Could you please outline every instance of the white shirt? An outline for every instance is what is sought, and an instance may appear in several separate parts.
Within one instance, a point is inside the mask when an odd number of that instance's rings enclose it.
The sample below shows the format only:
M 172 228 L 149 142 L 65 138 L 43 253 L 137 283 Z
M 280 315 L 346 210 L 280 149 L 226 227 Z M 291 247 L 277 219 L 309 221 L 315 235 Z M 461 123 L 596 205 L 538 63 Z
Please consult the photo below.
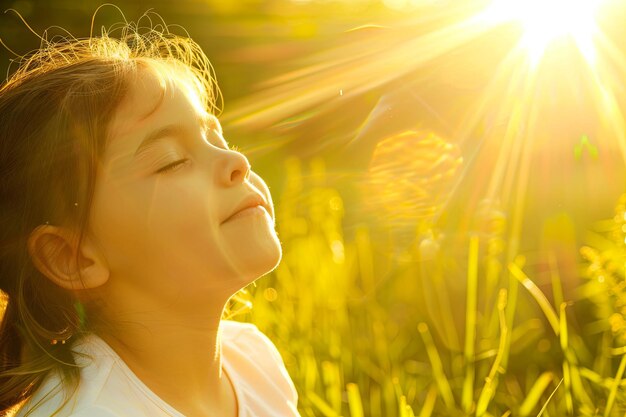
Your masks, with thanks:
M 109 345 L 93 333 L 79 341 L 73 349 L 76 361 L 81 367 L 78 389 L 68 396 L 62 387 L 59 375 L 55 373 L 48 377 L 42 385 L 18 412 L 16 417 L 24 417 L 30 409 L 35 408 L 29 417 L 128 417 L 184 417 L 182 414 L 156 395 L 135 375 Z M 238 417 L 288 417 L 299 416 L 297 409 L 297 393 L 284 365 L 282 358 L 273 343 L 252 324 L 221 320 L 222 367 L 234 386 L 238 407 Z

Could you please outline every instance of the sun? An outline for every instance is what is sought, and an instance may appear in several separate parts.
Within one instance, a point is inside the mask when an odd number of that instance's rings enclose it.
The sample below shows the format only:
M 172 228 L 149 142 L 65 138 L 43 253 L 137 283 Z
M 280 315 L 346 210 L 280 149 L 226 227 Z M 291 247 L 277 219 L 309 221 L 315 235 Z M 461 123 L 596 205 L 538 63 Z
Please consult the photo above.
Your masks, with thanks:
M 536 66 L 542 59 L 547 49 L 554 41 L 568 37 L 573 40 L 579 51 L 590 64 L 594 64 L 596 57 L 594 38 L 598 31 L 596 20 L 596 15 L 603 0 L 494 0 L 487 9 L 484 17 L 493 24 L 515 21 L 522 23 L 524 32 L 520 45 L 527 50 L 532 64 Z

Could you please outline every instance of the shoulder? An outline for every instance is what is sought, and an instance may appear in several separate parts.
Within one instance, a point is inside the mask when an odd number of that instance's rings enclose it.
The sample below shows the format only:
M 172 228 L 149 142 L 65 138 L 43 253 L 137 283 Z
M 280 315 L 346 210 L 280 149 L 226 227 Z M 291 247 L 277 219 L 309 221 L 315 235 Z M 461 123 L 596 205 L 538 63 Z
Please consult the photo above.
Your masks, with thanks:
M 120 360 L 116 354 L 105 346 L 103 342 L 95 336 L 90 335 L 83 338 L 72 347 L 72 351 L 76 365 L 80 368 L 78 381 L 70 382 L 60 371 L 52 371 L 37 390 L 22 406 L 15 417 L 48 417 L 52 415 L 59 417 L 112 417 L 121 415 L 110 408 L 114 405 L 118 405 L 119 401 L 109 401 L 112 399 L 121 398 L 120 393 L 132 393 L 132 386 L 127 382 L 124 374 L 119 364 Z
M 267 360 L 268 355 L 275 361 L 284 366 L 283 360 L 278 350 L 272 341 L 252 323 L 245 323 L 227 320 L 222 320 L 221 324 L 222 328 L 222 338 L 225 344 L 247 351 L 254 356 L 265 356 Z
M 60 384 L 52 386 L 50 383 L 45 383 L 17 412 L 16 417 L 48 417 L 52 416 L 63 417 L 120 417 L 120 415 L 115 413 L 108 409 L 98 405 L 90 404 L 84 404 L 81 400 L 82 395 L 79 393 L 80 389 L 69 392 Z M 59 379 L 55 377 L 48 380 L 48 382 Z
M 266 386 L 271 385 L 292 403 L 296 405 L 298 396 L 294 385 L 289 375 L 279 351 L 271 340 L 253 324 L 237 322 L 228 320 L 222 320 L 221 326 L 224 360 L 231 364 L 243 378 L 256 381 L 265 380 Z

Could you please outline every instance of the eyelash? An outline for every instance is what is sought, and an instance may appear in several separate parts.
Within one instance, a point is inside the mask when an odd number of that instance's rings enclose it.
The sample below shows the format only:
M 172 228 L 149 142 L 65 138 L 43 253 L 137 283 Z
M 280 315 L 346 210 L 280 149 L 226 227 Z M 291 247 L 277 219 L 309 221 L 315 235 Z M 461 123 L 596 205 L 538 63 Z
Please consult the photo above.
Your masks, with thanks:
M 171 163 L 161 168 L 156 171 L 158 174 L 167 172 L 174 171 L 180 167 L 181 166 L 189 162 L 189 158 L 183 158 L 185 159 L 178 160 Z M 236 146 L 232 145 L 234 146 L 228 146 L 227 148 L 232 151 L 236 152 L 240 152 L 240 148 Z
M 174 162 L 165 166 L 156 171 L 158 173 L 162 173 L 172 171 L 181 166 L 189 161 L 189 160 L 190 159 L 186 158 Z

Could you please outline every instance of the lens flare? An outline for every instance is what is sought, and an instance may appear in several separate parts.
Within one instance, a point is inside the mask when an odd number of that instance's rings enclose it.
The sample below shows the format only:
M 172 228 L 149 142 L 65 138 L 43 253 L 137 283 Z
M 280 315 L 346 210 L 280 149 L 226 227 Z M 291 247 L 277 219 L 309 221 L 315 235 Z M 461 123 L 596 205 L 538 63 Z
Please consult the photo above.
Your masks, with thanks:
M 366 204 L 372 208 L 374 213 L 384 214 L 387 224 L 393 228 L 412 228 L 420 221 L 430 220 L 436 217 L 444 206 L 457 178 L 462 163 L 462 159 L 459 148 L 455 145 L 447 142 L 432 132 L 418 131 L 405 131 L 387 138 L 379 142 L 373 154 L 369 168 L 366 195 Z
M 535 66 L 540 62 L 548 47 L 556 41 L 566 38 L 573 40 L 579 50 L 588 62 L 594 64 L 596 57 L 594 38 L 598 30 L 596 23 L 596 15 L 603 0 L 494 0 L 484 16 L 493 23 L 502 22 L 519 21 L 523 26 L 524 34 L 520 44 L 529 52 L 531 63 Z

